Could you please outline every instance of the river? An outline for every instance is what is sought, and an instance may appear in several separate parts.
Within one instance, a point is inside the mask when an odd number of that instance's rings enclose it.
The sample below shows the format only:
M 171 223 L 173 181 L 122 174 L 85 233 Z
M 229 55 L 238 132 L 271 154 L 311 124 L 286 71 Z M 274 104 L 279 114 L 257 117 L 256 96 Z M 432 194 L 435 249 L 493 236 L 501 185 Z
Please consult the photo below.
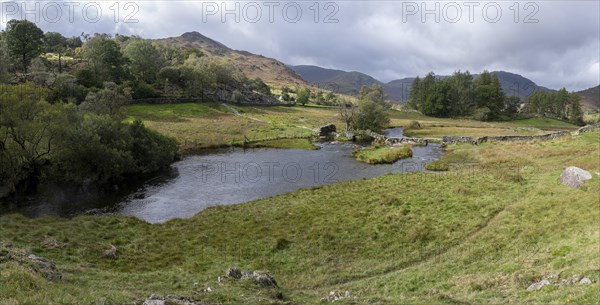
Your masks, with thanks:
M 18 212 L 31 217 L 48 216 L 68 217 L 88 213 L 99 214 L 114 213 L 134 216 L 152 223 L 159 223 L 175 218 L 187 218 L 210 206 L 218 205 L 237 204 L 293 191 L 298 189 L 384 175 L 390 173 L 400 173 L 409 171 L 422 170 L 425 164 L 439 158 L 443 152 L 440 146 L 436 144 L 413 148 L 413 157 L 399 161 L 393 164 L 371 165 L 356 161 L 350 154 L 357 147 L 350 143 L 321 143 L 320 150 L 272 149 L 268 148 L 254 149 L 228 149 L 212 150 L 200 155 L 190 156 L 172 164 L 170 170 L 134 185 L 124 186 L 108 194 L 96 195 L 91 192 L 56 190 L 49 190 L 28 198 L 8 207 L 4 203 L 3 210 L 13 212 Z M 402 136 L 402 129 L 398 128 L 385 131 L 387 136 Z

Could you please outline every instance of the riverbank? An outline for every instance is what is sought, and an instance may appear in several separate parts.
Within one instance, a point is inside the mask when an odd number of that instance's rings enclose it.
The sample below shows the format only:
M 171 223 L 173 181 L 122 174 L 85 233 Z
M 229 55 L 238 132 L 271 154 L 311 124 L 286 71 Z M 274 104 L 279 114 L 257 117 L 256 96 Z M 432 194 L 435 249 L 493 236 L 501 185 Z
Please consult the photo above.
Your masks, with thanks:
M 451 166 L 448 172 L 438 174 L 420 173 L 393 175 L 312 188 L 238 205 L 211 207 L 191 218 L 152 225 L 133 218 L 121 216 L 82 216 L 70 220 L 53 218 L 30 219 L 16 215 L 0 216 L 0 240 L 53 261 L 64 276 L 64 281 L 48 282 L 28 266 L 12 262 L 0 263 L 0 298 L 11 303 L 43 303 L 118 304 L 142 301 L 152 294 L 173 294 L 191 298 L 202 304 L 317 304 L 332 291 L 349 291 L 350 297 L 345 303 L 414 304 L 493 303 L 518 304 L 593 304 L 597 299 L 599 273 L 597 252 L 600 232 L 597 226 L 599 182 L 598 131 L 573 136 L 541 141 L 449 145 L 443 160 L 451 164 L 471 166 Z M 269 270 L 277 281 L 281 296 L 251 282 L 217 279 L 233 266 L 246 270 Z M 578 166 L 595 174 L 580 190 L 558 184 L 558 177 L 566 166 Z M 590 284 L 551 285 L 538 291 L 527 291 L 529 285 L 548 277 L 570 280 L 575 275 L 592 279 Z M 117 250 L 117 259 L 104 258 L 103 254 L 113 244 Z

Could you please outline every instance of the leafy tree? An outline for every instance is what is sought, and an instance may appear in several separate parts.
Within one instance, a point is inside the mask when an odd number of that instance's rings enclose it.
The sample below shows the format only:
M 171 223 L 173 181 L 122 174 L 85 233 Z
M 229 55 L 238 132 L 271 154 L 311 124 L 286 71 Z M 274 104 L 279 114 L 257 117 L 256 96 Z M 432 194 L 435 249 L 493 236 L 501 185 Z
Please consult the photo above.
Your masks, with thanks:
M 48 165 L 57 133 L 52 123 L 60 113 L 57 105 L 53 106 L 44 101 L 49 91 L 32 83 L 26 83 L 19 85 L 3 85 L 0 91 L 0 183 L 8 186 L 10 190 L 14 190 L 23 181 L 29 181 L 25 186 L 28 191 L 32 191 L 41 176 L 43 168 Z
M 413 82 L 410 90 L 408 99 L 407 104 L 408 107 L 416 110 L 421 102 L 421 79 L 417 76 Z
M 0 83 L 4 83 L 8 81 L 9 77 L 9 68 L 11 64 L 11 62 L 7 49 L 6 41 L 4 33 L 0 33 Z
M 505 97 L 505 104 L 503 112 L 507 115 L 512 116 L 514 116 L 519 111 L 519 107 L 521 103 L 520 98 L 516 96 Z
M 583 119 L 583 113 L 581 109 L 581 105 L 580 102 L 581 98 L 578 94 L 574 93 L 573 92 L 570 96 L 568 103 L 569 105 L 569 121 L 573 124 L 578 125 L 582 125 L 584 124 Z
M 155 82 L 157 74 L 165 65 L 165 61 L 163 57 L 160 53 L 149 41 L 140 39 L 135 39 L 128 44 L 124 49 L 123 53 L 129 60 L 129 65 L 133 75 L 147 83 L 151 83 Z
M 127 88 L 121 91 L 115 83 L 109 82 L 104 83 L 104 88 L 96 92 L 90 92 L 83 103 L 81 104 L 80 108 L 85 111 L 90 111 L 100 115 L 120 116 L 121 112 L 121 108 L 131 99 L 131 90 Z
M 355 130 L 371 130 L 377 132 L 379 132 L 388 125 L 390 120 L 388 112 L 392 105 L 388 102 L 382 86 L 376 84 L 369 87 L 365 86 L 361 87 L 360 96 L 356 112 L 353 116 L 352 127 Z
M 492 119 L 496 118 L 504 108 L 504 100 L 505 96 L 501 89 L 501 85 L 497 77 L 485 70 L 474 82 L 474 90 L 475 100 L 478 108 L 486 108 L 490 109 L 489 118 Z
M 311 92 L 310 91 L 309 89 L 304 87 L 304 88 L 299 89 L 297 92 L 297 102 L 301 104 L 302 106 L 306 105 L 309 101 Z
M 123 68 L 126 61 L 125 57 L 122 54 L 118 43 L 104 35 L 98 35 L 88 40 L 87 40 L 83 46 L 83 57 L 89 64 L 96 78 L 96 83 L 101 83 L 107 81 L 111 81 L 119 84 L 126 76 L 125 70 Z
M 8 51 L 11 57 L 20 62 L 20 67 L 22 71 L 26 73 L 29 65 L 32 59 L 38 56 L 42 53 L 44 45 L 44 35 L 43 31 L 30 21 L 24 20 L 15 20 L 13 19 L 8 22 L 6 26 L 5 37 Z
M 44 37 L 46 48 L 46 52 L 50 52 L 58 54 L 58 72 L 62 74 L 62 57 L 67 50 L 67 40 L 64 36 L 59 33 L 55 32 L 47 32 Z

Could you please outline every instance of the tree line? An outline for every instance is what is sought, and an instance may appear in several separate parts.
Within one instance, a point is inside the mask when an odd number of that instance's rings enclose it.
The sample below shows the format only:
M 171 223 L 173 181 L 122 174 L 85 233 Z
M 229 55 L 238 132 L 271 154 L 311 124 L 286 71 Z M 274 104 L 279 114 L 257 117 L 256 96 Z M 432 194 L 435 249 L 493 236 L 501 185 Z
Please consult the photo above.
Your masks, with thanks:
M 579 124 L 582 122 L 582 113 L 578 95 L 574 93 L 567 93 L 564 88 L 557 92 L 534 92 L 525 102 L 526 107 L 521 110 L 521 100 L 515 96 L 507 96 L 502 90 L 500 82 L 496 76 L 486 71 L 475 77 L 467 71 L 463 72 L 457 71 L 452 76 L 445 78 L 438 78 L 432 73 L 427 74 L 424 78 L 417 77 L 413 82 L 409 95 L 407 106 L 417 110 L 426 115 L 438 117 L 465 117 L 483 121 L 492 120 L 503 120 L 535 115 L 549 116 Z

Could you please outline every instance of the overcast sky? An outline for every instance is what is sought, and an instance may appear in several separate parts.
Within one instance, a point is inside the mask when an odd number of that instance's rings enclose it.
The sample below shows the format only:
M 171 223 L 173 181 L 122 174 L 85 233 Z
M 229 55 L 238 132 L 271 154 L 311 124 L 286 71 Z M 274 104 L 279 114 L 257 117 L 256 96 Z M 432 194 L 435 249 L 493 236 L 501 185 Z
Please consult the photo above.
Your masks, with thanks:
M 315 1 L 255 1 L 119 1 L 105 0 L 94 2 L 44 1 L 37 8 L 33 1 L 23 2 L 1 1 L 2 29 L 6 20 L 23 18 L 23 11 L 28 10 L 27 19 L 37 22 L 44 31 L 58 31 L 66 35 L 101 32 L 140 35 L 146 38 L 158 38 L 178 36 L 187 31 L 197 31 L 232 48 L 272 57 L 288 64 L 310 64 L 350 71 L 360 71 L 383 81 L 425 74 L 430 71 L 440 74 L 449 74 L 456 70 L 468 70 L 475 74 L 483 70 L 504 70 L 520 74 L 543 86 L 554 88 L 565 87 L 569 90 L 581 90 L 600 84 L 600 1 L 537 1 L 529 2 L 499 1 L 442 2 L 426 1 L 320 1 L 315 5 Z

